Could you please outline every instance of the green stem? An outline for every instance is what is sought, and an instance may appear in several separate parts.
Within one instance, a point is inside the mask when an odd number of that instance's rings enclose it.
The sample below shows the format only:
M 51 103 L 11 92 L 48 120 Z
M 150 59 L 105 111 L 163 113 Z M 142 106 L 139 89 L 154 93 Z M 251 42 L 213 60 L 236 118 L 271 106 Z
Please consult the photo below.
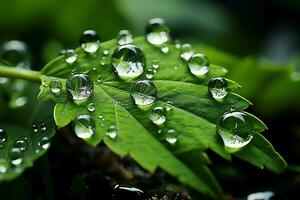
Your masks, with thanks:
M 0 65 L 0 77 L 14 78 L 21 79 L 33 82 L 40 82 L 40 72 L 36 71 L 28 70 L 12 67 L 11 67 Z

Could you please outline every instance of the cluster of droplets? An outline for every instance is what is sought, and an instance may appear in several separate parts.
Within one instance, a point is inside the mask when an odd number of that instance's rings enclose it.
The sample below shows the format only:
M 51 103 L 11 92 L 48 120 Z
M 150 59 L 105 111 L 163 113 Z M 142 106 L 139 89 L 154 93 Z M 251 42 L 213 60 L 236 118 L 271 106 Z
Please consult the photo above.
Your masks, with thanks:
M 157 60 L 153 60 L 152 63 L 151 67 L 147 69 L 146 78 L 150 80 L 153 79 L 154 75 L 156 74 L 159 67 L 159 64 Z

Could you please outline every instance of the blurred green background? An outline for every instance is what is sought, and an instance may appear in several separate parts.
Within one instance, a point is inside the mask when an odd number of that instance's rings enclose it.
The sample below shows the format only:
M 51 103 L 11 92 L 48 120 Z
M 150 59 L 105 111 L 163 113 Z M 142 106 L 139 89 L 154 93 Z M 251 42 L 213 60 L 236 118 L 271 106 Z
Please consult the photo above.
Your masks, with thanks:
M 64 48 L 76 48 L 79 44 L 79 35 L 86 29 L 95 29 L 99 34 L 100 40 L 104 41 L 114 38 L 120 29 L 129 29 L 134 36 L 142 35 L 146 24 L 149 19 L 156 17 L 161 17 L 165 19 L 170 27 L 173 39 L 178 39 L 185 43 L 191 43 L 197 49 L 207 54 L 212 63 L 224 66 L 229 69 L 228 77 L 243 85 L 239 92 L 255 104 L 249 109 L 269 125 L 266 136 L 289 163 L 300 166 L 300 34 L 300 28 L 298 24 L 300 20 L 300 1 L 290 0 L 254 0 L 250 1 L 230 0 L 225 1 L 217 0 L 212 1 L 206 0 L 112 0 L 108 1 L 98 0 L 63 0 L 0 0 L 0 44 L 6 41 L 15 39 L 26 42 L 30 49 L 32 60 L 32 68 L 38 70 L 49 61 L 57 56 L 59 51 Z M 294 172 L 277 176 L 270 174 L 265 175 L 268 179 L 262 187 L 266 188 L 270 185 L 284 181 L 296 183 L 292 187 L 300 187 L 299 174 Z M 241 172 L 233 171 L 224 167 L 225 171 L 216 167 L 215 171 L 223 178 L 223 185 L 230 178 L 245 174 L 237 179 L 248 180 L 248 184 L 253 184 L 258 179 L 247 177 L 247 169 Z M 282 188 L 286 192 L 291 192 L 290 188 Z M 231 190 L 230 186 L 223 186 Z

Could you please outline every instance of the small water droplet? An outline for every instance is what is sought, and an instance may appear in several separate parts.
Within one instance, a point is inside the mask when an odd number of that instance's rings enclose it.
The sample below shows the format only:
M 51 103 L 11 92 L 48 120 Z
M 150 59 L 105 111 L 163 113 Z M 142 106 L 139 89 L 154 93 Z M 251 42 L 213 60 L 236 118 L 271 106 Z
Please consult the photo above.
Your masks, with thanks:
M 266 192 L 261 192 L 253 193 L 247 196 L 247 200 L 271 200 L 274 195 L 274 193 L 270 191 L 264 191 Z
M 169 51 L 169 47 L 166 45 L 165 45 L 160 48 L 160 49 L 162 53 L 167 54 Z
M 76 134 L 79 138 L 86 139 L 88 139 L 92 137 L 94 133 L 95 129 L 95 123 L 92 117 L 88 115 L 79 115 L 74 121 L 74 130 Z
M 9 165 L 5 159 L 0 159 L 0 174 L 2 174 L 6 173 L 9 167 Z
M 126 187 L 118 185 L 116 185 L 113 190 L 112 193 L 112 199 L 114 200 L 118 200 L 122 199 L 123 200 L 127 199 L 134 200 L 140 200 L 145 199 L 145 196 L 143 191 L 137 188 L 133 187 Z
M 210 80 L 208 84 L 208 89 L 211 94 L 211 95 L 215 100 L 219 101 L 223 101 L 223 99 L 227 96 L 229 88 L 228 89 L 228 85 L 227 80 L 221 77 L 215 77 Z
M 38 131 L 38 126 L 35 124 L 33 124 L 32 127 L 32 131 L 35 133 L 39 132 Z
M 17 148 L 11 148 L 9 152 L 9 156 L 11 163 L 11 164 L 16 166 L 22 164 L 24 160 L 23 159 L 23 151 L 22 153 L 21 149 Z
M 152 122 L 157 125 L 163 125 L 161 124 L 165 123 L 166 119 L 165 113 L 163 107 L 157 106 L 158 107 L 154 107 L 152 110 L 152 112 L 151 112 L 149 117 Z
M 104 50 L 102 53 L 103 56 L 108 56 L 109 55 L 109 51 L 108 50 Z
M 74 64 L 72 63 L 76 62 L 77 58 L 78 58 L 78 54 L 72 49 L 67 49 L 69 50 L 65 50 L 64 54 L 65 60 L 65 62 L 69 64 Z
M 16 143 L 14 143 L 12 148 L 17 148 L 21 150 L 23 152 L 25 152 L 27 150 L 28 146 L 27 142 L 26 141 L 22 139 L 18 139 L 18 140 L 14 142 Z
M 209 69 L 209 65 L 210 65 L 208 60 L 206 56 L 203 54 L 197 53 L 199 54 L 194 54 L 188 61 L 188 65 L 190 70 L 192 74 L 200 78 L 202 78 L 208 73 Z
M 51 143 L 50 142 L 48 137 L 42 137 L 38 145 L 43 149 L 45 150 L 49 148 Z
M 160 134 L 162 133 L 162 130 L 160 129 L 158 129 L 157 133 Z
M 60 94 L 60 93 L 62 89 L 62 82 L 58 79 L 53 79 L 55 80 L 51 80 L 49 84 L 50 90 L 53 94 Z
M 48 82 L 46 80 L 42 80 L 42 83 L 41 83 L 43 87 L 48 87 Z
M 142 80 L 135 82 L 131 87 L 130 93 L 133 98 L 136 105 L 141 106 L 147 106 L 151 105 L 155 101 L 157 93 L 157 90 L 154 84 L 149 80 Z
M 151 44 L 155 46 L 160 46 L 170 41 L 170 37 L 169 33 L 170 31 L 168 26 L 166 25 L 164 20 L 160 18 L 154 18 L 149 21 L 145 31 L 146 33 L 146 40 Z
M 43 123 L 41 124 L 41 128 L 40 128 L 42 132 L 46 132 L 48 129 L 48 128 L 47 124 Z
M 101 75 L 97 75 L 97 81 L 98 83 L 102 83 L 103 81 L 103 80 Z
M 174 130 L 176 129 L 169 129 L 166 134 L 165 136 L 165 140 L 170 144 L 172 145 L 176 144 L 178 140 L 176 131 Z
M 96 31 L 92 30 L 87 30 L 85 31 L 84 31 L 80 39 L 80 44 L 83 50 L 87 53 L 93 53 L 97 51 L 99 49 L 100 45 L 99 37 Z
M 217 125 L 217 131 L 218 133 L 221 137 L 227 150 L 232 153 L 237 151 L 248 144 L 249 144 L 253 137 L 251 134 L 252 132 L 252 127 L 250 123 L 252 117 L 247 113 L 245 112 L 227 112 L 222 116 L 220 121 Z
M 115 125 L 110 125 L 107 130 L 106 134 L 109 138 L 114 139 L 117 137 L 118 133 L 118 131 Z
M 112 56 L 112 64 L 121 79 L 129 80 L 137 77 L 143 73 L 146 62 L 144 54 L 141 49 L 134 45 L 130 44 L 125 44 L 127 45 L 122 45 L 117 47 L 114 52 Z
M 154 76 L 154 70 L 152 69 L 147 69 L 146 78 L 148 79 L 152 79 Z
M 159 64 L 157 60 L 153 60 L 152 63 L 152 68 L 157 69 L 159 68 Z
M 6 131 L 0 128 L 0 145 L 4 144 L 7 140 L 7 135 Z
M 0 58 L 6 65 L 15 66 L 19 68 L 29 69 L 30 65 L 30 61 L 28 52 L 28 48 L 26 44 L 23 42 L 15 40 L 10 41 L 6 42 L 2 45 L 2 46 L 0 50 Z
M 80 103 L 83 101 L 87 100 L 93 93 L 93 83 L 89 76 L 85 74 L 79 73 L 80 74 L 75 74 L 71 76 L 67 79 L 66 85 L 66 89 L 70 98 L 74 100 L 74 102 Z
M 175 47 L 176 49 L 180 49 L 182 45 L 181 46 L 181 42 L 177 39 L 173 42 L 175 43 Z
M 89 103 L 87 109 L 89 110 L 87 111 L 93 112 L 97 109 L 95 109 L 95 104 L 93 103 Z
M 180 49 L 180 56 L 183 60 L 188 61 L 192 56 L 194 52 L 191 45 L 189 44 L 183 44 Z
M 165 105 L 165 109 L 168 113 L 169 112 L 172 110 L 172 105 L 171 107 L 172 102 L 168 101 L 168 103 L 167 101 Z
M 133 42 L 133 41 L 131 33 L 127 30 L 122 30 L 118 33 L 117 38 L 119 46 L 120 45 L 129 44 Z

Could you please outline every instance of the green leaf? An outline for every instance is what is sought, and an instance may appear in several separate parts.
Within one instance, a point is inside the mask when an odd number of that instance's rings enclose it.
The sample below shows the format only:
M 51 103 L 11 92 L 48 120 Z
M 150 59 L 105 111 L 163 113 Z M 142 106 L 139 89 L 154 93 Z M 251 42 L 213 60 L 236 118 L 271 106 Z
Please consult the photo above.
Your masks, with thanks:
M 179 50 L 169 44 L 170 52 L 164 55 L 160 50 L 148 44 L 143 37 L 134 39 L 134 44 L 140 47 L 146 56 L 147 68 L 151 68 L 153 61 L 158 59 L 159 67 L 153 79 L 158 92 L 156 104 L 169 107 L 170 111 L 166 113 L 167 120 L 163 127 L 154 126 L 148 116 L 150 112 L 139 109 L 134 103 L 130 95 L 130 88 L 133 81 L 123 81 L 119 79 L 110 63 L 110 57 L 118 42 L 114 40 L 103 43 L 99 51 L 92 55 L 84 53 L 80 48 L 76 51 L 79 55 L 78 59 L 72 66 L 66 63 L 63 56 L 58 57 L 45 66 L 42 70 L 42 83 L 39 98 L 43 100 L 51 100 L 56 102 L 54 113 L 55 121 L 58 127 L 63 127 L 72 122 L 78 115 L 85 114 L 92 116 L 96 123 L 95 133 L 87 142 L 95 146 L 103 140 L 108 147 L 120 156 L 130 155 L 144 168 L 152 171 L 160 167 L 186 184 L 201 192 L 205 193 L 214 198 L 222 198 L 222 192 L 218 184 L 206 165 L 210 162 L 204 151 L 210 149 L 224 158 L 230 160 L 231 156 L 225 149 L 220 137 L 216 132 L 216 125 L 223 113 L 229 111 L 234 106 L 236 110 L 245 110 L 251 103 L 234 92 L 240 85 L 228 79 L 230 92 L 221 104 L 210 97 L 207 87 L 208 81 L 213 77 L 226 75 L 227 69 L 216 65 L 211 65 L 209 73 L 202 81 L 190 74 L 187 64 L 179 58 Z M 92 97 L 82 104 L 78 105 L 71 100 L 67 98 L 65 87 L 66 80 L 74 71 L 87 73 L 94 82 L 94 92 Z M 60 79 L 63 84 L 63 90 L 60 96 L 51 94 L 48 84 L 53 79 Z M 178 141 L 174 146 L 164 142 L 164 132 L 169 129 L 175 129 L 178 134 Z M 256 157 L 264 156 L 268 157 L 257 162 L 265 164 L 269 159 L 273 159 L 274 149 L 267 148 L 265 152 L 253 151 Z M 106 131 L 110 125 L 116 125 L 118 132 L 118 137 L 114 140 L 106 136 Z M 254 131 L 262 131 L 265 127 L 261 121 L 253 120 Z M 197 150 L 200 155 L 193 160 L 186 160 L 184 155 L 188 155 Z M 95 111 L 90 113 L 86 107 L 92 101 L 95 105 Z M 106 57 L 101 53 L 105 50 L 109 50 L 110 54 Z M 271 170 L 275 169 L 275 165 L 279 163 L 269 163 Z M 144 74 L 139 79 L 146 79 Z M 251 161 L 254 165 L 258 165 L 255 161 Z M 277 168 L 285 168 L 282 164 Z M 98 117 L 103 116 L 104 120 Z M 157 133 L 161 130 L 161 134 Z
M 51 115 L 48 111 L 53 108 L 53 104 L 49 102 L 48 103 L 38 102 L 36 100 L 36 95 L 37 89 L 36 85 L 28 84 L 25 90 L 33 92 L 33 95 L 27 93 L 28 103 L 23 108 L 15 109 L 9 109 L 8 111 L 10 116 L 13 116 L 13 120 L 6 116 L 8 115 L 2 116 L 1 114 L 1 121 L 0 126 L 7 134 L 7 139 L 0 147 L 0 167 L 1 171 L 0 176 L 0 182 L 6 180 L 10 180 L 15 178 L 21 174 L 25 169 L 32 166 L 34 161 L 43 155 L 44 155 L 48 148 L 43 148 L 40 144 L 43 137 L 47 137 L 50 143 L 50 138 L 54 135 L 55 131 L 55 124 Z M 22 153 L 21 157 L 22 161 L 20 165 L 12 165 L 12 159 L 11 152 L 14 147 L 15 142 L 20 140 L 25 142 L 25 149 Z M 47 130 L 41 132 L 41 125 L 44 124 L 47 126 Z M 32 129 L 33 124 L 37 125 L 38 130 L 35 133 Z

